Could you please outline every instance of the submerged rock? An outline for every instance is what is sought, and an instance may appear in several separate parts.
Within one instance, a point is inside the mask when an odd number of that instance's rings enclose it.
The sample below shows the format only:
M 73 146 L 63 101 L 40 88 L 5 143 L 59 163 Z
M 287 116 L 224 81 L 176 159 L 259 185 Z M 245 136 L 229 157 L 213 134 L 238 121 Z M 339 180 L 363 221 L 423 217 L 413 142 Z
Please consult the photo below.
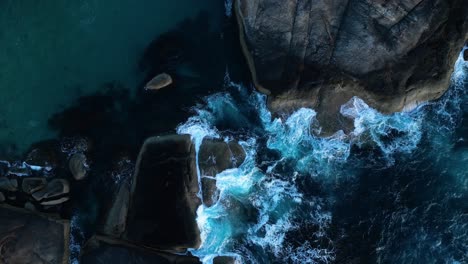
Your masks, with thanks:
M 50 217 L 30 212 L 26 210 L 1 205 L 0 208 L 0 233 L 1 263 L 60 263 L 64 264 L 68 263 L 69 225 L 68 221 L 60 220 Z
M 466 49 L 465 49 L 463 53 L 463 57 L 465 61 L 468 61 L 468 48 Z
M 319 1 L 247 0 L 237 0 L 236 12 L 238 17 L 243 47 L 257 88 L 270 95 L 269 106 L 274 112 L 289 112 L 304 107 L 311 107 L 317 110 L 319 119 L 325 131 L 334 132 L 342 126 L 339 120 L 339 107 L 354 96 L 362 98 L 372 107 L 386 113 L 404 110 L 405 106 L 414 102 L 422 102 L 440 97 L 449 86 L 453 66 L 468 35 L 468 7 L 463 0 L 449 1 L 445 0 L 423 1 L 400 0 L 380 1 L 357 0 Z
M 1 192 L 0 193 L 0 203 L 1 203 L 5 202 L 6 198 L 4 194 Z
M 85 264 L 99 264 L 103 263 L 124 264 L 154 264 L 158 263 L 171 264 L 202 264 L 196 257 L 180 255 L 175 255 L 167 253 L 150 250 L 127 243 L 123 241 L 97 236 L 96 237 L 91 238 L 84 248 L 80 263 Z
M 196 210 L 201 203 L 197 195 L 199 191 L 194 146 L 189 135 L 169 135 L 167 136 L 153 137 L 146 140 L 141 149 L 137 162 L 132 187 L 130 208 L 127 223 L 127 229 L 124 237 L 128 240 L 147 247 L 176 250 L 184 250 L 188 248 L 197 248 L 200 243 L 200 233 L 196 221 Z
M 236 264 L 239 262 L 237 262 L 235 257 L 227 256 L 218 256 L 213 259 L 213 264 Z
M 71 156 L 71 157 L 69 161 L 69 168 L 73 176 L 76 180 L 81 180 L 85 178 L 87 173 L 88 166 L 86 162 L 86 156 L 82 153 L 76 153 Z
M 246 155 L 242 147 L 237 142 L 233 141 L 225 142 L 221 140 L 213 139 L 204 139 L 200 148 L 199 155 L 199 164 L 202 177 L 202 184 L 203 204 L 209 207 L 213 205 L 218 199 L 219 192 L 216 187 L 216 181 L 215 176 L 219 173 L 227 169 L 238 167 L 244 160 Z
M 152 79 L 145 85 L 145 89 L 150 90 L 158 90 L 165 87 L 170 85 L 171 83 L 172 85 L 172 78 L 169 74 L 165 73 L 160 73 L 162 74 L 159 74 Z

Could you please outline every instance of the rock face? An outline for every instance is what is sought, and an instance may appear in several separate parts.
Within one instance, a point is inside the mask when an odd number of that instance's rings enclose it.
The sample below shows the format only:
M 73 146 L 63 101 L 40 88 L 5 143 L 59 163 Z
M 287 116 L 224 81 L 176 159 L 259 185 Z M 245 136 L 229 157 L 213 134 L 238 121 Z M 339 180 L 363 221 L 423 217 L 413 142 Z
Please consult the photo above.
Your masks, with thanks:
M 219 173 L 227 169 L 238 167 L 245 160 L 245 153 L 242 147 L 236 141 L 231 141 L 227 143 L 221 140 L 213 139 L 204 139 L 200 148 L 199 155 L 199 164 L 202 177 L 202 185 L 203 203 L 207 206 L 211 206 L 217 201 L 218 193 L 215 176 Z
M 255 84 L 261 91 L 270 94 L 269 105 L 272 110 L 278 112 L 287 112 L 303 107 L 312 107 L 317 110 L 319 121 L 329 130 L 335 130 L 338 125 L 326 120 L 335 120 L 340 106 L 354 96 L 359 96 L 375 108 L 385 113 L 403 110 L 405 106 L 416 105 L 420 102 L 440 97 L 448 87 L 453 65 L 468 34 L 468 7 L 464 0 L 359 0 L 314 1 L 272 0 L 236 0 L 236 10 L 241 32 L 241 41 L 250 66 Z
M 199 190 L 196 170 L 194 146 L 189 135 L 170 135 L 147 139 L 142 147 L 136 164 L 135 175 L 132 186 L 130 208 L 127 223 L 127 228 L 124 238 L 135 243 L 149 247 L 175 250 L 198 247 L 200 243 L 199 231 L 195 220 L 196 210 L 201 203 L 197 195 Z
M 4 206 L 0 206 L 0 263 L 36 263 L 40 264 L 53 263 L 68 263 L 69 225 L 67 221 L 50 218 L 34 214 L 24 210 Z
M 150 90 L 158 90 L 170 85 L 171 83 L 172 85 L 172 78 L 169 74 L 165 73 L 161 73 L 156 76 L 146 84 L 145 89 Z
M 81 264 L 99 264 L 103 263 L 124 264 L 154 264 L 158 263 L 171 264 L 197 264 L 201 263 L 197 258 L 193 257 L 177 255 L 173 255 L 162 252 L 157 252 L 127 244 L 117 240 L 109 239 L 102 237 L 93 237 L 87 244 L 83 251 L 84 253 L 81 259 Z
M 120 237 L 126 229 L 126 224 L 129 206 L 130 200 L 130 186 L 127 182 L 123 182 L 118 188 L 113 198 L 112 203 L 107 213 L 103 224 L 100 231 L 105 234 L 114 237 Z

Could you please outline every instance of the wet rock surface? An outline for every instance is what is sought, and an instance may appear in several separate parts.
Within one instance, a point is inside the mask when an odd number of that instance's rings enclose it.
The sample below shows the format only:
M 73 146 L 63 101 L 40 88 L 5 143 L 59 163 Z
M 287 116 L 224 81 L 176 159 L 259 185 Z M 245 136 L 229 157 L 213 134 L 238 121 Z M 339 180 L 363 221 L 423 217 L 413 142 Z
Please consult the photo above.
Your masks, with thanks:
M 196 168 L 194 146 L 189 135 L 170 135 L 166 136 L 153 137 L 146 140 L 141 149 L 136 165 L 135 176 L 132 187 L 130 207 L 125 238 L 135 243 L 151 247 L 178 250 L 198 247 L 200 240 L 198 227 L 195 221 L 196 209 L 200 204 L 200 200 L 197 196 L 199 189 Z
M 95 236 L 87 244 L 81 259 L 81 264 L 97 264 L 104 263 L 127 264 L 197 264 L 201 263 L 198 258 L 180 255 L 174 255 L 162 252 L 159 252 L 137 247 L 129 244 L 122 241 L 110 239 L 103 237 Z
M 71 156 L 71 157 L 69 161 L 69 168 L 73 176 L 76 180 L 81 180 L 85 178 L 87 172 L 88 166 L 86 162 L 86 156 L 82 153 L 76 153 Z
M 237 13 L 241 28 L 241 38 L 255 84 L 261 91 L 271 94 L 269 103 L 272 110 L 278 112 L 286 112 L 296 110 L 301 107 L 311 107 L 316 109 L 324 130 L 333 131 L 339 128 L 340 124 L 336 121 L 340 106 L 354 96 L 359 96 L 375 108 L 386 113 L 404 110 L 407 105 L 416 104 L 440 97 L 448 87 L 454 63 L 468 35 L 468 6 L 461 0 L 452 1 L 442 0 L 427 1 L 413 0 L 371 1 L 366 0 L 312 1 L 250 0 L 237 0 Z
M 203 140 L 199 153 L 199 164 L 202 177 L 201 181 L 203 198 L 203 203 L 208 207 L 216 203 L 219 193 L 216 187 L 216 175 L 224 170 L 237 167 L 245 160 L 245 153 L 242 147 L 237 142 L 233 141 L 225 142 L 221 140 L 207 138 Z
M 69 223 L 64 220 L 58 220 L 51 217 L 35 214 L 24 210 L 2 205 L 0 208 L 0 249 L 1 247 L 0 260 L 1 263 L 61 263 L 65 264 L 68 263 Z
M 145 89 L 150 90 L 158 90 L 170 85 L 171 83 L 172 85 L 172 78 L 169 74 L 165 73 L 162 73 L 157 75 L 152 79 L 145 85 Z

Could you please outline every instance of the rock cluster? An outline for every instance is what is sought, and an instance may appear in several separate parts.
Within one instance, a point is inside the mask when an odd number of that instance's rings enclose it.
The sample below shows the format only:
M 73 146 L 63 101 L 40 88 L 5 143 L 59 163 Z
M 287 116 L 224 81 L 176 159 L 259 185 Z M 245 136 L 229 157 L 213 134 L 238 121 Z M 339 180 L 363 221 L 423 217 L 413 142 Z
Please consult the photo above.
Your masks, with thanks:
M 468 38 L 468 5 L 462 0 L 433 0 L 429 1 L 413 0 L 392 0 L 386 1 L 350 0 L 326 1 L 236 0 L 236 9 L 244 52 L 248 60 L 255 84 L 260 90 L 270 95 L 269 106 L 274 112 L 288 112 L 303 107 L 311 107 L 317 110 L 319 120 L 324 129 L 331 132 L 341 128 L 338 114 L 340 106 L 354 96 L 359 96 L 374 108 L 386 113 L 400 111 L 409 105 L 417 105 L 422 102 L 440 97 L 449 86 L 450 76 L 463 43 Z

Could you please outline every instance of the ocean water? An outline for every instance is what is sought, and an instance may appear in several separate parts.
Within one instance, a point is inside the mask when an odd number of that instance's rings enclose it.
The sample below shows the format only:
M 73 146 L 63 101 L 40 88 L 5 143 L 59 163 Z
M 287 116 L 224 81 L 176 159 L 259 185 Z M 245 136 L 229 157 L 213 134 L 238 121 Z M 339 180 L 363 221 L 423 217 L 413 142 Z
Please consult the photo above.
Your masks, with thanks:
M 132 1 L 128 0 L 106 1 L 91 0 L 61 1 L 57 0 L 45 1 L 1 0 L 0 5 L 0 143 L 1 149 L 11 148 L 15 151 L 24 151 L 30 144 L 57 135 L 48 126 L 47 121 L 55 113 L 63 110 L 78 98 L 102 90 L 105 83 L 118 83 L 125 89 L 134 89 L 145 77 L 145 73 L 139 70 L 138 64 L 147 46 L 160 35 L 175 28 L 180 22 L 196 16 L 203 11 L 214 17 L 223 16 L 223 4 L 216 0 L 193 1 L 189 0 L 154 0 Z
M 219 199 L 213 207 L 199 206 L 197 213 L 197 222 L 201 230 L 202 246 L 190 251 L 207 263 L 211 263 L 214 257 L 220 255 L 232 256 L 242 263 L 468 263 L 468 146 L 466 142 L 468 134 L 468 64 L 460 57 L 455 66 L 451 87 L 441 99 L 420 106 L 412 111 L 383 115 L 358 98 L 353 98 L 341 107 L 341 114 L 354 121 L 354 130 L 347 134 L 341 131 L 328 138 L 316 137 L 314 131 L 321 129 L 313 109 L 302 108 L 287 117 L 273 117 L 266 107 L 266 98 L 247 87 L 231 82 L 227 72 L 225 86 L 227 91 L 207 96 L 203 103 L 193 108 L 193 116 L 178 127 L 177 132 L 191 134 L 196 143 L 204 137 L 215 137 L 239 141 L 248 156 L 240 167 L 223 171 L 216 176 Z

